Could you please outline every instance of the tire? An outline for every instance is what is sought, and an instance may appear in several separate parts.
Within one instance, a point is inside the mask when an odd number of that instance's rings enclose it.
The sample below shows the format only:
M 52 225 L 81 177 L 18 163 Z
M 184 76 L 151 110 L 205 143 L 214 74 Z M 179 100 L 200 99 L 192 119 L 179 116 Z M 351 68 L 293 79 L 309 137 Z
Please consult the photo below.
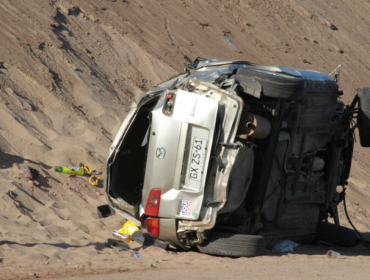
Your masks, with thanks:
M 323 222 L 319 222 L 317 226 L 317 233 L 316 240 L 319 241 L 339 246 L 346 247 L 351 247 L 355 245 L 356 243 L 356 233 L 354 230 L 341 226 L 333 224 Z
M 219 232 L 213 231 L 208 239 L 204 241 L 203 245 L 198 245 L 198 250 L 203 253 L 211 255 L 223 256 L 232 257 L 252 257 L 256 256 L 263 255 L 265 250 L 265 241 L 263 237 L 258 235 L 250 235 L 238 234 Z
M 256 80 L 261 84 L 262 88 L 262 95 L 266 97 L 291 100 L 297 100 L 301 98 L 303 94 L 304 86 L 304 82 L 302 79 L 284 74 L 277 73 L 269 71 L 258 72 L 251 69 L 245 68 L 241 68 L 236 72 L 235 78 L 243 88 L 247 85 L 243 85 L 243 77 L 250 77 Z
M 366 88 L 360 88 L 358 92 L 359 100 L 358 124 L 359 126 L 359 135 L 361 146 L 366 147 L 370 147 L 370 88 L 368 87 Z

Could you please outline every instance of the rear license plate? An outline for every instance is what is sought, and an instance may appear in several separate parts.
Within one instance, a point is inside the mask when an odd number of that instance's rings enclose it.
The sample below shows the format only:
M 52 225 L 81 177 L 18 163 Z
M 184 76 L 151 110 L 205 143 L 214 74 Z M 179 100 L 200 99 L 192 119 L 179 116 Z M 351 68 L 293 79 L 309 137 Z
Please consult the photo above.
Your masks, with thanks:
M 198 181 L 201 181 L 202 176 L 203 172 L 204 160 L 206 152 L 207 146 L 207 140 L 205 139 L 195 137 L 193 140 L 192 147 L 192 151 L 190 156 L 190 160 L 189 179 L 190 179 Z

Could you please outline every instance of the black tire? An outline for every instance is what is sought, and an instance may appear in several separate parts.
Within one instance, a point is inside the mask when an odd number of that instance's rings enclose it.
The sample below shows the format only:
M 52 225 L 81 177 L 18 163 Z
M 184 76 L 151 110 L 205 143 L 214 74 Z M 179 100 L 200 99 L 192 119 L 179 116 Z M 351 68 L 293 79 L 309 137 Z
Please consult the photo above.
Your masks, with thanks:
M 232 257 L 252 257 L 256 256 L 263 255 L 265 250 L 265 241 L 263 237 L 258 235 L 250 235 L 238 234 L 219 232 L 213 231 L 208 239 L 204 241 L 203 245 L 198 245 L 198 250 L 203 253 L 212 255 Z
M 356 233 L 354 230 L 341 226 L 333 224 L 323 222 L 319 222 L 317 226 L 317 233 L 316 240 L 319 241 L 339 246 L 346 247 L 351 247 L 355 245 L 356 243 Z
M 241 68 L 237 70 L 235 78 L 243 88 L 243 76 L 252 77 L 260 83 L 262 87 L 262 95 L 266 97 L 291 100 L 297 100 L 301 98 L 303 94 L 304 86 L 304 82 L 302 79 L 284 74 L 277 73 L 268 71 L 258 72 L 251 69 L 245 68 Z
M 359 135 L 361 146 L 366 147 L 370 147 L 370 87 L 365 87 L 367 88 L 361 88 L 358 90 L 359 102 L 358 122 L 359 128 Z

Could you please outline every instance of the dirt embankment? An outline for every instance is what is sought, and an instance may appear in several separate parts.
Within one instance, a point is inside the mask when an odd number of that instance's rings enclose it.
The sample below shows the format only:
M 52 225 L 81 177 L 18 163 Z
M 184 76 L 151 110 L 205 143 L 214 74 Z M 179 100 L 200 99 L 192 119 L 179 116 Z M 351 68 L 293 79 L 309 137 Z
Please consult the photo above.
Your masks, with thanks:
M 197 269 L 206 277 L 210 271 L 243 266 L 260 267 L 281 266 L 273 257 L 232 260 L 220 259 L 194 253 L 167 253 L 147 249 L 141 252 L 144 258 L 137 260 L 128 252 L 116 252 L 105 247 L 104 243 L 111 230 L 120 228 L 122 221 L 118 216 L 101 221 L 96 219 L 96 206 L 105 202 L 101 187 L 90 186 L 85 178 L 73 178 L 53 172 L 53 167 L 60 165 L 77 165 L 83 161 L 101 173 L 110 143 L 129 109 L 129 102 L 133 96 L 182 70 L 184 56 L 209 58 L 242 59 L 264 64 L 287 65 L 329 73 L 341 64 L 340 88 L 346 92 L 342 99 L 347 103 L 354 97 L 356 87 L 370 86 L 369 24 L 370 4 L 362 0 L 326 1 L 242 1 L 200 1 L 182 0 L 167 1 L 93 0 L 17 1 L 4 0 L 0 4 L 0 145 L 0 279 L 32 279 L 36 276 L 82 274 L 111 271 L 127 273 L 153 269 L 153 262 L 159 270 L 176 269 L 179 263 Z M 370 232 L 369 165 L 369 151 L 356 145 L 351 179 L 348 188 L 348 208 L 354 222 L 362 232 Z M 308 262 L 314 264 L 323 277 L 338 265 L 321 258 L 326 248 L 302 247 L 297 258 L 293 255 L 283 258 L 293 262 L 304 271 L 309 272 Z M 357 254 L 367 255 L 362 246 L 344 252 L 348 257 L 340 260 L 340 264 L 356 265 L 364 272 L 370 273 L 362 257 L 350 257 Z M 25 162 L 40 172 L 38 181 L 28 183 L 16 165 Z M 222 38 L 229 38 L 239 51 L 234 50 Z

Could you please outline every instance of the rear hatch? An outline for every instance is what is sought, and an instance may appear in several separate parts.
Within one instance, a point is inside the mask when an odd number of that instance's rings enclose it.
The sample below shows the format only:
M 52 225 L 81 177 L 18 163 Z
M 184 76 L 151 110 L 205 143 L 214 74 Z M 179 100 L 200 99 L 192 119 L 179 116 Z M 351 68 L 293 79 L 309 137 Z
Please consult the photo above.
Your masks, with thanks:
M 139 218 L 143 212 L 149 192 L 152 188 L 161 189 L 162 193 L 158 217 L 174 218 L 197 219 L 203 198 L 204 188 L 211 148 L 218 106 L 218 102 L 204 96 L 181 90 L 166 91 L 146 101 L 142 101 L 137 108 L 135 104 L 123 123 L 112 144 L 108 158 L 105 182 L 107 199 L 120 214 L 140 225 Z M 165 114 L 164 109 L 170 92 L 173 96 L 174 105 L 171 114 Z
M 144 208 L 151 189 L 161 189 L 161 199 L 158 217 L 167 218 L 198 219 L 203 199 L 203 195 L 210 155 L 218 107 L 218 102 L 207 97 L 182 90 L 175 90 L 163 95 L 151 114 L 151 124 L 149 145 L 145 173 L 144 187 L 142 193 L 142 200 Z M 173 100 L 174 108 L 171 115 L 165 114 L 164 111 L 169 98 Z

